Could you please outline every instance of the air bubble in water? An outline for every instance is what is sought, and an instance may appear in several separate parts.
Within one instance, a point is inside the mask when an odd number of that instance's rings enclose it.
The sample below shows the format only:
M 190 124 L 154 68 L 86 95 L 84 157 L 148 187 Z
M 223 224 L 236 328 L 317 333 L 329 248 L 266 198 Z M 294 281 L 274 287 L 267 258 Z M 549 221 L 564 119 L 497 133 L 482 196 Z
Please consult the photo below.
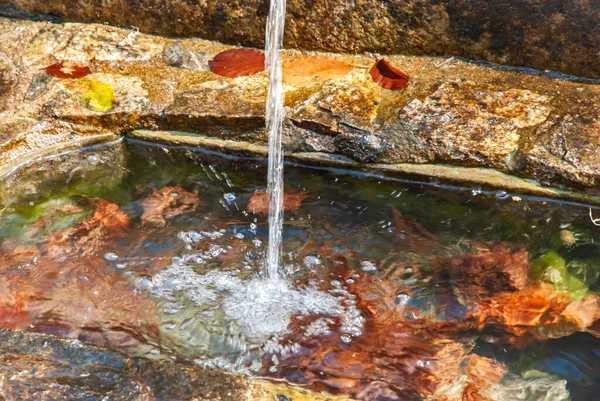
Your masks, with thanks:
M 361 269 L 366 272 L 376 271 L 377 268 L 374 262 L 367 260 L 363 260 L 365 261 L 361 261 L 360 266 L 361 264 Z
M 236 196 L 232 193 L 227 193 L 222 197 L 228 202 L 233 202 L 236 198 Z
M 135 285 L 138 289 L 143 290 L 150 290 L 152 287 L 152 283 L 148 278 L 144 277 L 137 280 Z
M 303 259 L 303 261 L 304 265 L 308 268 L 316 266 L 321 264 L 321 260 L 320 260 L 319 256 L 311 255 L 307 256 Z
M 340 337 L 340 338 L 343 342 L 348 343 L 350 343 L 352 341 L 352 337 L 349 335 L 345 334 Z
M 113 252 L 108 252 L 104 254 L 104 259 L 108 261 L 115 261 L 119 259 L 119 255 Z
M 495 197 L 500 200 L 504 200 L 509 198 L 509 194 L 507 192 L 500 190 L 495 192 Z
M 398 304 L 403 306 L 407 304 L 409 302 L 410 298 L 410 297 L 408 294 L 404 293 L 400 293 L 397 297 L 397 302 Z

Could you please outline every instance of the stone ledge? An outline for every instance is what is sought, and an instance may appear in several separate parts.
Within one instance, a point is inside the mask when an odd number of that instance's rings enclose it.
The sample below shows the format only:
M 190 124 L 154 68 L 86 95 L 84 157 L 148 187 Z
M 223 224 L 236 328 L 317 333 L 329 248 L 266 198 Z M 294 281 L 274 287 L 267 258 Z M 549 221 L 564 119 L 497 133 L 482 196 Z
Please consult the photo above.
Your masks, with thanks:
M 509 2 L 488 0 L 469 1 L 453 0 L 387 0 L 376 2 L 361 0 L 332 1 L 288 0 L 285 37 L 285 45 L 289 48 L 343 52 L 372 52 L 438 56 L 453 55 L 505 64 L 530 67 L 542 70 L 551 69 L 582 76 L 600 78 L 600 53 L 598 53 L 600 12 L 597 2 L 568 0 L 543 1 L 513 0 Z M 180 37 L 197 37 L 248 46 L 263 47 L 268 3 L 262 0 L 242 0 L 218 2 L 179 0 L 105 0 L 101 2 L 85 0 L 0 0 L 0 9 L 6 15 L 26 16 L 28 12 L 81 21 L 90 21 L 137 27 L 143 32 Z
M 314 81 L 300 88 L 286 83 L 286 118 L 284 122 L 284 147 L 288 153 L 323 153 L 340 155 L 356 163 L 408 165 L 447 165 L 471 168 L 494 168 L 504 173 L 538 181 L 541 185 L 565 188 L 593 196 L 600 194 L 600 93 L 600 84 L 556 79 L 507 69 L 499 70 L 454 59 L 394 56 L 388 59 L 410 76 L 409 86 L 401 91 L 386 90 L 374 83 L 368 72 L 374 61 L 372 57 L 310 53 L 344 62 L 352 66 L 350 72 Z M 54 24 L 0 18 L 0 42 L 5 44 L 0 53 L 0 163 L 8 163 L 44 148 L 108 132 L 122 135 L 137 129 L 184 131 L 224 140 L 246 142 L 258 146 L 266 144 L 264 109 L 268 81 L 264 72 L 248 77 L 227 78 L 211 73 L 206 62 L 229 47 L 208 41 L 187 39 L 175 40 L 97 24 Z M 83 79 L 58 79 L 50 76 L 42 69 L 60 60 L 68 60 L 90 67 L 92 74 Z M 91 82 L 99 83 L 115 94 L 110 110 L 102 112 L 92 110 L 81 95 Z M 283 62 L 302 59 L 306 53 L 286 51 Z
M 600 205 L 600 198 L 579 193 L 544 187 L 532 182 L 491 169 L 483 168 L 471 168 L 443 165 L 399 163 L 395 164 L 359 163 L 340 155 L 318 152 L 289 152 L 285 154 L 286 160 L 302 165 L 341 168 L 394 176 L 399 176 L 425 179 L 440 184 L 463 184 L 479 186 L 489 190 L 499 190 L 516 193 Z M 256 156 L 263 157 L 268 154 L 268 147 L 264 145 L 258 145 L 250 143 L 212 138 L 197 134 L 178 132 L 139 130 L 134 130 L 126 136 L 135 140 L 167 145 L 188 146 L 241 156 Z

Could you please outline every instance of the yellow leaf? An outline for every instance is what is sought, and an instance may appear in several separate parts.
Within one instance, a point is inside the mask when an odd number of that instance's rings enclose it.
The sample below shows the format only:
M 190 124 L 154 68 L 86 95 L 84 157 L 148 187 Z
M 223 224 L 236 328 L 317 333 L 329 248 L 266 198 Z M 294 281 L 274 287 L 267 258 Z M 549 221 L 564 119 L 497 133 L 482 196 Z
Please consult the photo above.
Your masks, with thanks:
M 84 103 L 86 103 L 88 108 L 93 111 L 99 112 L 103 112 L 113 109 L 114 92 L 112 88 L 109 84 L 91 79 L 86 79 L 81 82 L 84 92 L 82 96 L 79 100 Z
M 331 58 L 318 57 L 313 56 L 303 58 L 288 62 L 283 65 L 283 82 L 289 85 L 299 88 L 313 86 L 320 83 L 343 76 L 350 72 L 355 67 L 341 61 Z

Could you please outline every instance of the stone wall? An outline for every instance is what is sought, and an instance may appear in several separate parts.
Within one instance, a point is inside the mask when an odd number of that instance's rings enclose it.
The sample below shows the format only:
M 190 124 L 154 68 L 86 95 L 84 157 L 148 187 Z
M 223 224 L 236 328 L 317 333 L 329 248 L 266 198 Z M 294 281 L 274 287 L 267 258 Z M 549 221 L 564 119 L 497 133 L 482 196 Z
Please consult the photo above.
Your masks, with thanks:
M 545 185 L 571 188 L 595 196 L 600 195 L 600 156 L 597 145 L 600 141 L 600 84 L 572 81 L 478 65 L 460 60 L 399 56 L 389 57 L 390 62 L 409 75 L 408 87 L 398 92 L 377 86 L 368 72 L 375 60 L 369 56 L 321 55 L 316 58 L 329 63 L 333 58 L 347 67 L 335 74 L 330 70 L 320 75 L 305 71 L 313 59 L 296 50 L 283 53 L 284 69 L 298 61 L 306 63 L 290 77 L 284 75 L 286 102 L 284 128 L 284 145 L 287 153 L 317 153 L 343 157 L 360 166 L 405 164 L 417 166 L 450 165 L 459 167 L 490 168 L 520 177 L 534 179 Z M 71 142 L 81 146 L 98 136 L 120 136 L 137 129 L 182 131 L 233 142 L 257 145 L 265 144 L 264 115 L 268 78 L 265 72 L 239 78 L 225 78 L 208 70 L 208 60 L 230 47 L 198 39 L 169 39 L 98 24 L 56 24 L 0 18 L 0 143 L 0 175 L 36 152 Z M 81 79 L 64 79 L 50 76 L 43 68 L 64 59 L 89 68 L 91 74 Z M 109 107 L 100 111 L 89 102 L 98 90 L 110 92 L 113 100 Z
M 541 70 L 555 70 L 585 77 L 600 78 L 600 5 L 598 0 L 391 0 L 370 1 L 364 0 L 288 0 L 287 24 L 285 41 L 288 48 L 292 48 L 354 53 L 369 52 L 393 54 L 458 56 L 504 64 L 529 67 Z M 97 22 L 138 27 L 143 32 L 179 37 L 197 37 L 235 44 L 258 47 L 263 47 L 265 21 L 268 10 L 268 0 L 238 0 L 218 1 L 184 0 L 0 0 L 0 11 L 6 15 L 27 15 L 21 12 L 35 13 L 72 20 Z

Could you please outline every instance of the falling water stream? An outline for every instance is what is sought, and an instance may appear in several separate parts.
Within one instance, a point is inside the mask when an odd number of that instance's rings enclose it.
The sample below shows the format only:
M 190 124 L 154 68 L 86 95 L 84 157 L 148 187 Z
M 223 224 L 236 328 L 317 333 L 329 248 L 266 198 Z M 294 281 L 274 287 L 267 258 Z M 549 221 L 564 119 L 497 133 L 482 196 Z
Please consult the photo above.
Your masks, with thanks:
M 269 279 L 275 279 L 279 276 L 278 271 L 282 241 L 283 211 L 283 155 L 281 141 L 284 98 L 282 86 L 282 66 L 280 53 L 283 41 L 285 18 L 286 0 L 271 0 L 266 30 L 266 68 L 269 74 L 269 88 L 266 109 L 266 125 L 269 135 L 268 178 L 268 187 L 267 191 L 269 200 L 269 240 L 267 254 L 267 271 Z

